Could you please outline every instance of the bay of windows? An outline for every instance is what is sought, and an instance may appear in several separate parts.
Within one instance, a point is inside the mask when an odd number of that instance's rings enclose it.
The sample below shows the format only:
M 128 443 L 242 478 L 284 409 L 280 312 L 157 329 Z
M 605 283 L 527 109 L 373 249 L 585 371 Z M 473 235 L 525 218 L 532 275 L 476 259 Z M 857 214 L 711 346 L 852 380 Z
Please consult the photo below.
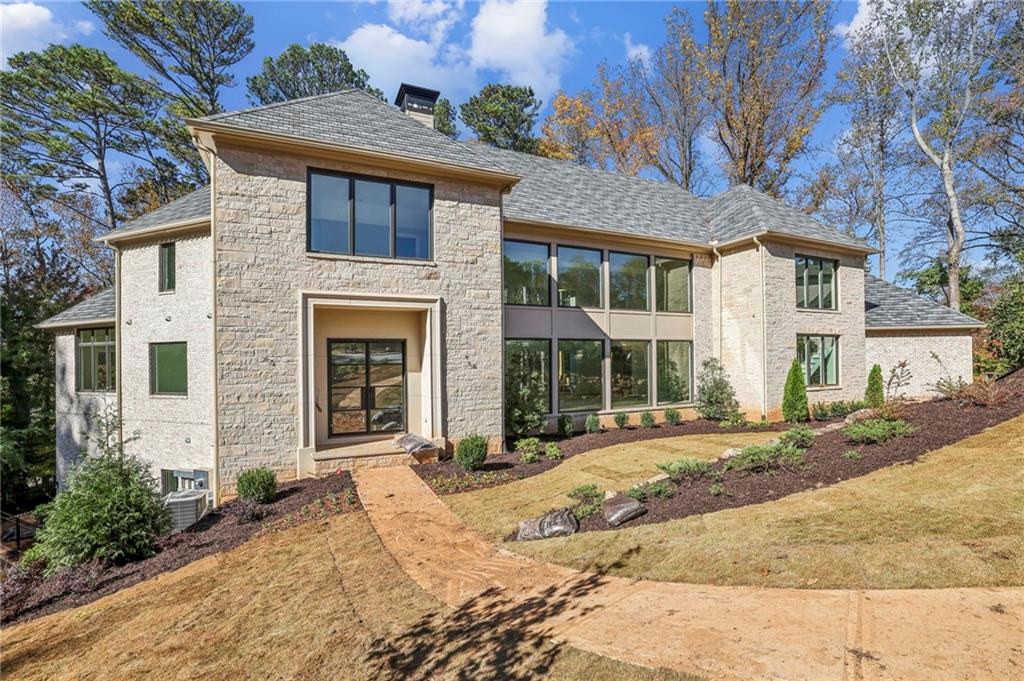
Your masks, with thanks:
M 611 405 L 613 409 L 643 406 L 649 405 L 649 341 L 611 341 Z
M 831 386 L 838 385 L 838 336 L 824 335 L 797 335 L 797 359 L 803 369 L 806 385 L 811 386 Z
M 602 307 L 602 278 L 601 273 L 602 251 L 577 247 L 559 246 L 557 251 L 558 257 L 558 304 L 562 307 L 582 307 L 597 308 Z
M 558 403 L 560 412 L 585 411 L 597 411 L 603 409 L 603 385 L 602 376 L 603 340 L 559 340 L 558 345 Z
M 804 256 L 796 256 L 795 265 L 795 278 L 797 297 L 797 307 L 803 309 L 837 310 L 837 262 L 833 260 Z
M 113 327 L 103 328 L 79 330 L 76 335 L 76 368 L 77 390 L 82 391 L 111 392 L 115 390 L 116 345 Z
M 609 252 L 610 304 L 610 309 L 639 310 L 649 310 L 648 257 L 643 255 L 636 255 L 614 252 Z
M 548 269 L 549 245 L 511 240 L 505 240 L 503 246 L 503 257 L 504 279 L 503 300 L 505 304 L 540 306 L 548 306 L 550 301 L 550 289 Z

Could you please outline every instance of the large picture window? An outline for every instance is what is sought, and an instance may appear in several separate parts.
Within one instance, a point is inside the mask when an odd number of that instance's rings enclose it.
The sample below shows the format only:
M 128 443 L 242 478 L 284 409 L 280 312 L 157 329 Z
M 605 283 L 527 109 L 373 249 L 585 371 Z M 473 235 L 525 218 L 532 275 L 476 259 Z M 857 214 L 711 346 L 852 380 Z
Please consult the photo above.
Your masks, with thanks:
M 815 257 L 801 256 L 796 256 L 795 269 L 797 307 L 803 309 L 810 309 L 833 310 L 837 309 L 837 261 Z
M 683 403 L 692 401 L 692 343 L 688 341 L 657 341 L 657 404 L 662 405 Z
M 611 408 L 623 408 L 649 405 L 649 341 L 611 341 Z
M 648 257 L 643 255 L 635 255 L 623 253 L 609 252 L 610 292 L 610 308 L 628 310 L 649 310 Z
M 546 412 L 551 412 L 550 398 L 550 361 L 551 343 L 550 339 L 507 339 L 505 343 L 505 379 L 506 395 L 510 404 L 516 404 L 531 400 L 541 402 Z
M 808 386 L 829 386 L 838 385 L 838 364 L 839 342 L 838 336 L 818 335 L 797 335 L 797 360 L 801 364 L 805 377 L 805 381 Z
M 78 330 L 76 340 L 76 366 L 77 388 L 80 391 L 111 392 L 115 390 L 116 346 L 114 328 L 105 328 Z
M 691 287 L 691 261 L 660 257 L 655 259 L 655 288 L 656 310 L 660 312 L 674 312 L 687 313 L 692 312 Z
M 510 240 L 505 240 L 503 245 L 504 281 L 503 300 L 505 304 L 520 305 L 549 306 L 549 272 L 548 267 L 549 245 Z
M 559 340 L 558 345 L 558 396 L 560 412 L 583 411 L 597 411 L 603 408 L 602 366 L 603 354 L 603 340 Z
M 183 342 L 172 342 L 168 343 L 150 343 L 150 392 L 154 395 L 186 395 L 188 382 L 187 375 L 187 344 Z
M 563 307 L 577 307 L 598 308 L 602 306 L 602 279 L 601 272 L 602 252 L 598 250 L 561 246 L 558 249 L 558 283 L 559 305 Z
M 316 252 L 428 260 L 431 256 L 431 236 L 432 188 L 428 186 L 351 176 L 323 171 L 310 170 L 307 185 L 308 250 Z

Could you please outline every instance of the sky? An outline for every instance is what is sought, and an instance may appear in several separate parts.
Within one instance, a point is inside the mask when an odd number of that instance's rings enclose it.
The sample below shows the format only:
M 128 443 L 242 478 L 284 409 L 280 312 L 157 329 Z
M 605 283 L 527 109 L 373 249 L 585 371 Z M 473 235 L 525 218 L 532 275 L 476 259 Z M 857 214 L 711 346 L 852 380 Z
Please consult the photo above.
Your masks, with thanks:
M 592 84 L 599 63 L 622 64 L 629 58 L 645 58 L 665 40 L 664 20 L 675 7 L 689 11 L 700 39 L 706 31 L 701 19 L 706 3 L 628 2 L 566 2 L 491 0 L 475 3 L 458 0 L 372 0 L 356 2 L 243 2 L 255 23 L 255 50 L 234 69 L 236 84 L 222 95 L 223 106 L 230 110 L 252 105 L 246 96 L 245 77 L 257 72 L 264 57 L 275 57 L 292 43 L 328 42 L 345 49 L 354 65 L 367 71 L 373 84 L 392 100 L 401 81 L 436 89 L 457 105 L 491 81 L 531 86 L 544 103 L 540 120 L 548 113 L 550 99 L 561 89 L 571 93 Z M 80 3 L 31 1 L 0 4 L 0 67 L 6 68 L 7 57 L 19 51 L 44 49 L 50 42 L 77 43 L 106 50 L 124 69 L 146 74 L 138 60 L 103 35 L 100 21 Z M 795 168 L 806 172 L 829 161 L 834 139 L 846 128 L 842 110 L 828 109 L 813 132 L 810 152 Z M 828 86 L 845 55 L 844 33 L 866 20 L 867 0 L 841 2 L 835 16 L 836 41 L 829 57 Z M 721 177 L 713 178 L 715 191 L 727 188 Z M 902 246 L 897 234 L 892 255 Z M 714 154 L 713 142 L 705 151 Z

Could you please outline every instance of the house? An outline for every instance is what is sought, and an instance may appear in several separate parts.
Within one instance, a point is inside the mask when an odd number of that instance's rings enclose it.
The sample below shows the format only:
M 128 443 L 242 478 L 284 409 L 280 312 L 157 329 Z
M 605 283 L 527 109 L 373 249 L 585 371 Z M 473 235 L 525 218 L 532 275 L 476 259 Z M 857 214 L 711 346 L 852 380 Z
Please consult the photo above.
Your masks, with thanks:
M 396 433 L 417 433 L 444 447 L 471 433 L 485 434 L 499 448 L 503 434 L 503 363 L 524 362 L 544 373 L 551 416 L 641 411 L 676 406 L 691 416 L 696 368 L 708 357 L 722 358 L 745 413 L 778 415 L 787 370 L 795 356 L 804 364 L 811 401 L 861 399 L 870 365 L 909 361 L 917 395 L 942 374 L 971 379 L 971 333 L 980 323 L 864 274 L 869 246 L 745 185 L 704 200 L 667 184 L 450 139 L 433 130 L 434 91 L 403 84 L 394 107 L 361 91 L 346 91 L 190 120 L 187 125 L 210 173 L 210 184 L 103 236 L 116 255 L 116 285 L 40 324 L 56 333 L 58 473 L 89 446 L 83 435 L 100 407 L 119 410 L 128 444 L 150 462 L 168 490 L 201 484 L 228 493 L 241 470 L 266 465 L 285 477 L 407 460 L 391 442 Z

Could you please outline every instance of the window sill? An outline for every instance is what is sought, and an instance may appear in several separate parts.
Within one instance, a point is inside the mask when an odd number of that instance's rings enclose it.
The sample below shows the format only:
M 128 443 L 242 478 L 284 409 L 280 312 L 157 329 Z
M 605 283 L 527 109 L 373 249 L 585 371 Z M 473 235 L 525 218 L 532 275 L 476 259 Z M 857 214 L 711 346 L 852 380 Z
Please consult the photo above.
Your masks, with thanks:
M 175 289 L 169 289 L 171 290 L 158 291 L 158 295 L 164 296 L 165 295 L 172 295 L 175 293 Z
M 842 310 L 838 309 L 825 309 L 803 308 L 797 307 L 796 310 L 800 313 L 825 314 L 837 315 L 841 314 Z
M 840 385 L 818 386 L 807 386 L 806 389 L 809 392 L 819 392 L 838 391 L 843 389 L 844 385 L 838 384 Z
M 112 396 L 116 394 L 115 390 L 106 391 L 94 390 L 75 390 L 76 394 L 80 395 L 99 396 Z
M 425 260 L 406 258 L 396 258 L 339 254 L 308 251 L 304 254 L 309 258 L 324 260 L 346 261 L 350 262 L 380 264 L 390 264 L 409 265 L 427 267 L 437 267 L 437 263 L 433 260 Z
M 150 398 L 155 399 L 179 400 L 183 400 L 188 399 L 188 394 L 152 394 L 152 392 L 149 396 Z

